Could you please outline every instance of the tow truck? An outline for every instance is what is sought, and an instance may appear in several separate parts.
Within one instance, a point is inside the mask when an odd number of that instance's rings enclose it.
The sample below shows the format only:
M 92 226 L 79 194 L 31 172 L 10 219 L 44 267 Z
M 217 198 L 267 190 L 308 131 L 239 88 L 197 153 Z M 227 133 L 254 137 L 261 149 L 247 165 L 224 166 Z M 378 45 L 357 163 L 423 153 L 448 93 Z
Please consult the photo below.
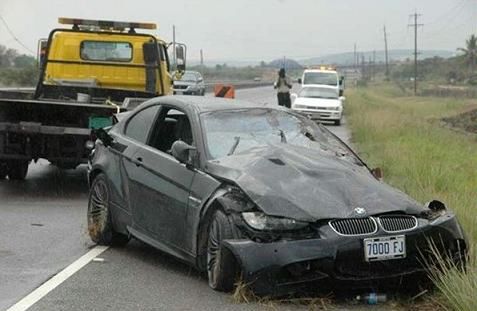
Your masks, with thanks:
M 304 70 L 302 77 L 297 81 L 303 86 L 301 87 L 310 86 L 324 87 L 326 88 L 335 89 L 339 96 L 343 96 L 344 90 L 344 76 L 339 77 L 338 73 L 335 67 L 331 66 L 326 66 L 322 65 L 320 66 L 313 66 Z
M 87 163 L 89 151 L 86 145 L 91 138 L 92 130 L 112 125 L 118 112 L 130 110 L 148 98 L 171 94 L 174 77 L 185 71 L 186 59 L 186 46 L 179 43 L 169 44 L 152 34 L 136 32 L 140 29 L 151 31 L 157 28 L 155 23 L 128 22 L 66 18 L 59 18 L 58 23 L 72 27 L 52 29 L 47 40 L 40 40 L 39 45 L 40 77 L 33 93 L 2 91 L 0 99 L 0 179 L 21 180 L 26 178 L 29 162 L 43 158 L 62 169 L 72 169 L 83 163 Z M 176 62 L 171 66 L 167 50 L 172 46 L 174 50 Z

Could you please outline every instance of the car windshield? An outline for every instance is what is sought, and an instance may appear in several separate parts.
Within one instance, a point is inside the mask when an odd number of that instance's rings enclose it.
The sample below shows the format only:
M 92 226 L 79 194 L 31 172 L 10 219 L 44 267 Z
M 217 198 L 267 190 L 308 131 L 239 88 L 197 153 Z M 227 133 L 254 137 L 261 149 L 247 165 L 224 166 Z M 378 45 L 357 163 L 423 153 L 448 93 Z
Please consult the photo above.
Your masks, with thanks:
M 310 98 L 316 98 L 333 99 L 337 99 L 338 97 L 338 91 L 335 89 L 322 88 L 310 87 L 306 87 L 301 90 L 298 95 L 299 97 Z
M 252 108 L 254 109 L 231 110 L 210 112 L 201 114 L 204 134 L 206 141 L 206 147 L 209 159 L 215 159 L 247 151 L 257 147 L 283 143 L 327 152 L 341 157 L 352 158 L 354 163 L 363 164 L 346 146 L 321 126 L 307 119 L 288 112 L 269 108 Z
M 181 80 L 181 81 L 192 82 L 196 82 L 198 79 L 196 74 L 191 72 L 185 72 L 182 77 Z
M 306 72 L 304 75 L 303 84 L 317 84 L 324 85 L 337 86 L 338 84 L 338 77 L 337 73 L 333 72 Z

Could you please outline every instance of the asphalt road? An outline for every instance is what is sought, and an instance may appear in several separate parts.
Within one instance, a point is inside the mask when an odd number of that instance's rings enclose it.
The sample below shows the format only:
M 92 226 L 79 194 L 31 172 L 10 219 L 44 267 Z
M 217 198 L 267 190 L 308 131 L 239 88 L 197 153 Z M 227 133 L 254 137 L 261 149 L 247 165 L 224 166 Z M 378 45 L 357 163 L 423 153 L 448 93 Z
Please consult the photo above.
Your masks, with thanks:
M 93 246 L 86 233 L 87 183 L 85 166 L 75 170 L 61 171 L 44 161 L 30 165 L 27 180 L 23 182 L 0 181 L 0 310 L 5 310 L 87 252 Z M 252 310 L 263 309 L 265 305 L 255 304 L 234 304 L 231 295 L 215 292 L 209 288 L 205 279 L 194 270 L 170 257 L 138 241 L 132 241 L 124 248 L 110 248 L 100 255 L 102 261 L 92 261 L 32 306 L 29 310 Z M 237 98 L 258 102 L 276 103 L 276 97 L 272 87 L 239 90 L 235 93 Z M 349 135 L 346 125 L 328 127 L 344 140 L 349 140 Z M 280 310 L 297 309 L 297 306 L 279 305 Z

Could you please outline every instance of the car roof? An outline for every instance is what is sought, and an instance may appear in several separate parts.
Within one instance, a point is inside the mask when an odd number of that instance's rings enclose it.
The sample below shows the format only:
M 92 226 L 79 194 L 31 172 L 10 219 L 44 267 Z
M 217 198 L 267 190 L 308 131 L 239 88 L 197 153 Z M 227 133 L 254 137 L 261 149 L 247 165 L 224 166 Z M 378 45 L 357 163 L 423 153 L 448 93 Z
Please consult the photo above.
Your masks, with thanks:
M 168 96 L 158 97 L 150 100 L 141 105 L 143 107 L 155 104 L 166 104 L 175 106 L 179 108 L 190 108 L 194 109 L 200 113 L 206 112 L 230 110 L 242 109 L 267 108 L 285 110 L 285 109 L 275 104 L 259 103 L 254 103 L 247 101 L 232 99 L 202 96 L 173 95 L 174 96 Z

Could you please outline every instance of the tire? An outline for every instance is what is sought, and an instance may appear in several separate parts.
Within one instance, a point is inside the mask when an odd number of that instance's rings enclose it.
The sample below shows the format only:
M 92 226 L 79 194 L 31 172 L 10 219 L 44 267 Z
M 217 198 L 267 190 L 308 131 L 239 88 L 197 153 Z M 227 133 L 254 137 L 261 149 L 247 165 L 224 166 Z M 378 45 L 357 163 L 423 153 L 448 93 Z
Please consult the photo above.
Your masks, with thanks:
M 0 180 L 2 180 L 6 179 L 6 178 L 8 174 L 8 168 L 6 163 L 4 163 L 0 162 Z
M 339 126 L 341 125 L 341 118 L 340 120 L 336 120 L 334 121 L 334 125 Z
M 15 160 L 17 161 L 11 161 L 8 165 L 8 176 L 10 180 L 24 180 L 26 177 L 28 170 L 29 161 Z
M 92 241 L 98 244 L 103 245 L 122 246 L 128 243 L 129 237 L 126 235 L 116 232 L 113 227 L 110 206 L 110 189 L 105 175 L 101 173 L 94 179 L 90 189 L 87 214 L 88 228 L 88 232 Z
M 233 290 L 237 274 L 237 266 L 235 260 L 229 260 L 234 258 L 226 255 L 221 248 L 221 242 L 225 239 L 229 239 L 233 238 L 232 228 L 226 216 L 222 211 L 218 210 L 215 214 L 209 228 L 207 246 L 207 272 L 209 285 L 213 290 L 228 292 Z
M 205 96 L 205 90 L 204 88 L 201 92 L 201 96 Z

